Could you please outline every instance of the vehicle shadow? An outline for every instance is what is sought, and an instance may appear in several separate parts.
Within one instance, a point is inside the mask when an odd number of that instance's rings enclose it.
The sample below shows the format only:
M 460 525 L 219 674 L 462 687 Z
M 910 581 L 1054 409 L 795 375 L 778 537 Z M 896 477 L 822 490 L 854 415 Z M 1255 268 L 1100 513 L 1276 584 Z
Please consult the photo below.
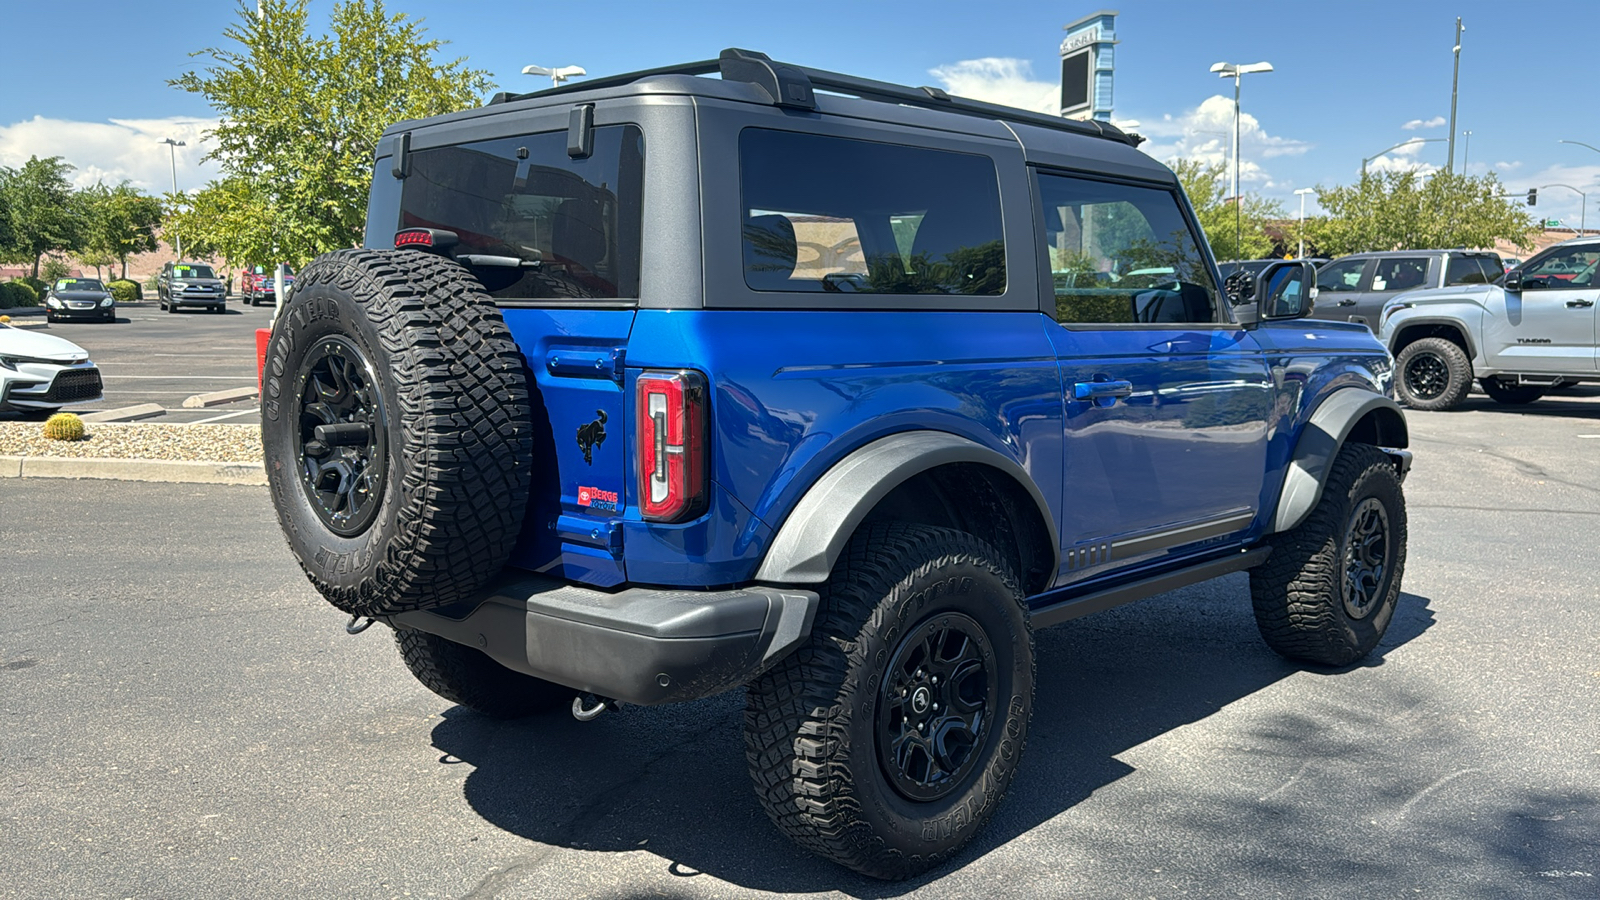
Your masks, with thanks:
M 1481 395 L 1471 395 L 1450 412 L 1480 411 L 1501 414 L 1514 414 L 1550 417 L 1592 417 L 1600 415 L 1600 407 L 1595 392 L 1572 390 L 1551 393 L 1533 402 L 1525 404 L 1503 404 Z
M 749 889 L 782 892 L 838 891 L 860 898 L 897 897 L 961 868 L 1044 823 L 1133 771 L 1117 754 L 1200 719 L 1306 668 L 1281 659 L 1261 643 L 1250 611 L 1245 577 L 1238 574 L 1041 631 L 1036 638 L 1038 672 L 1035 711 L 1023 764 L 1002 809 L 957 860 L 918 879 L 892 884 L 865 878 L 797 849 L 771 825 L 752 794 L 742 750 L 743 691 L 677 706 L 626 709 L 583 725 L 564 713 L 510 723 L 495 722 L 460 707 L 449 709 L 431 735 L 444 764 L 470 764 L 463 795 L 476 813 L 499 828 L 544 845 L 613 852 L 650 851 L 673 876 L 709 875 Z M 1404 593 L 1383 644 L 1358 667 L 1382 666 L 1386 653 L 1424 633 L 1434 621 L 1429 599 Z

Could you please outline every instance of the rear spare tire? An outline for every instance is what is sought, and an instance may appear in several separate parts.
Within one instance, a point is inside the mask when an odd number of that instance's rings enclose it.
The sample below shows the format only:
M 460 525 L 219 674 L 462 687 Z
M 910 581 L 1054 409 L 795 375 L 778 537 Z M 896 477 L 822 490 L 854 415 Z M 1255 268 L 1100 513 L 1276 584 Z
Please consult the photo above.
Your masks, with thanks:
M 346 250 L 322 255 L 307 266 L 279 317 L 268 345 L 262 396 L 263 444 L 270 493 L 291 549 L 314 585 L 334 606 L 352 615 L 379 616 L 471 600 L 506 563 L 520 531 L 529 492 L 531 448 L 529 393 L 521 355 L 496 307 L 468 272 L 450 260 L 413 250 Z

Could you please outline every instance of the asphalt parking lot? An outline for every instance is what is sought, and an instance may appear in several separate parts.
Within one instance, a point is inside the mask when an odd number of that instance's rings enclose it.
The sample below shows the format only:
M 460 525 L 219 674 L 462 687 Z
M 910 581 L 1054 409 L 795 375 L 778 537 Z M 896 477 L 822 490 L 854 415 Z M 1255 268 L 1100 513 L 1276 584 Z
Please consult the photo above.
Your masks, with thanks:
M 740 740 L 741 694 L 664 708 L 631 708 L 584 725 L 565 715 L 506 724 L 488 721 L 427 693 L 402 666 L 382 626 L 355 637 L 309 587 L 284 545 L 263 488 L 28 479 L 0 481 L 0 718 L 0 897 L 743 897 L 766 893 L 858 897 L 1596 898 L 1600 889 L 1600 551 L 1589 530 L 1600 523 L 1600 395 L 1567 391 L 1517 413 L 1475 397 L 1459 412 L 1409 414 L 1417 463 L 1407 484 L 1411 547 L 1402 600 L 1386 640 L 1367 663 L 1338 673 L 1289 665 L 1260 644 L 1239 575 L 1079 620 L 1039 634 L 1037 711 L 1020 775 L 1000 814 L 955 863 L 911 883 L 870 882 L 796 850 L 769 825 L 749 789 Z
M 63 321 L 49 325 L 47 332 L 84 347 L 101 370 L 105 388 L 103 401 L 72 406 L 70 411 L 82 413 L 152 404 L 162 407 L 163 414 L 142 421 L 173 423 L 215 422 L 247 422 L 258 415 L 257 397 L 200 409 L 183 409 L 183 400 L 201 394 L 256 385 L 255 330 L 271 323 L 272 307 L 250 307 L 235 297 L 229 299 L 224 315 L 187 307 L 175 313 L 164 312 L 153 299 L 131 306 L 119 306 L 116 322 Z

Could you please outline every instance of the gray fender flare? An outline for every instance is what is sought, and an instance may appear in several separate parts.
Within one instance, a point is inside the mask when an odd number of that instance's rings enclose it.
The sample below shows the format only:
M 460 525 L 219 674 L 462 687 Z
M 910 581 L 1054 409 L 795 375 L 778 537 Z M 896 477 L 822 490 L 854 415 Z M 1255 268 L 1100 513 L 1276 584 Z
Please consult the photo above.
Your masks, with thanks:
M 989 466 L 1010 476 L 1030 494 L 1050 533 L 1049 545 L 1056 556 L 1048 570 L 1055 573 L 1059 560 L 1059 538 L 1052 511 L 1031 476 L 1015 461 L 968 439 L 945 432 L 922 431 L 900 433 L 879 439 L 857 449 L 829 469 L 797 503 L 772 540 L 755 580 L 772 584 L 811 584 L 825 582 L 850 537 L 875 506 L 898 486 L 921 472 L 952 463 L 975 463 Z
M 1384 446 L 1402 448 L 1408 445 L 1408 432 L 1403 413 L 1395 400 L 1365 389 L 1348 388 L 1336 391 L 1319 405 L 1302 431 L 1287 470 L 1269 533 L 1288 531 L 1299 525 L 1310 513 L 1320 499 L 1326 478 L 1336 456 L 1357 423 L 1376 410 L 1381 418 L 1379 435 L 1389 438 Z M 1400 462 L 1403 468 L 1409 462 L 1409 453 Z

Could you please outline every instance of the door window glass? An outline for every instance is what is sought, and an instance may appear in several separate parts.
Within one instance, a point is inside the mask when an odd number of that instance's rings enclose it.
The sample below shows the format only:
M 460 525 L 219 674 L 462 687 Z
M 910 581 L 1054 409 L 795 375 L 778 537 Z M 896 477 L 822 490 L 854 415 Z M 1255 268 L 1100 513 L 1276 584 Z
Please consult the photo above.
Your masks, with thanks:
M 1391 292 L 1424 287 L 1427 281 L 1428 259 L 1424 257 L 1403 257 L 1399 258 L 1379 258 L 1372 278 L 1370 290 L 1376 292 Z
M 1463 284 L 1477 284 L 1488 283 L 1501 274 L 1500 266 L 1487 257 L 1467 256 L 1452 256 L 1448 262 L 1445 278 L 1445 286 Z
M 1362 273 L 1367 263 L 1367 259 L 1348 259 L 1331 262 L 1325 265 L 1318 271 L 1317 284 L 1319 292 L 1354 292 L 1362 289 L 1360 285 Z
M 1042 246 L 1053 278 L 1056 319 L 1063 323 L 1216 323 L 1219 293 L 1195 235 L 1171 191 L 1041 173 L 1037 176 L 1044 235 Z
M 840 293 L 1001 295 L 1005 289 L 1005 256 L 997 174 L 993 161 L 986 156 L 751 127 L 739 139 L 744 275 L 747 285 L 757 291 L 832 292 Z
M 1595 282 L 1596 261 L 1600 259 L 1600 246 L 1555 248 L 1547 255 L 1534 259 L 1523 268 L 1522 290 L 1585 288 L 1591 287 Z

